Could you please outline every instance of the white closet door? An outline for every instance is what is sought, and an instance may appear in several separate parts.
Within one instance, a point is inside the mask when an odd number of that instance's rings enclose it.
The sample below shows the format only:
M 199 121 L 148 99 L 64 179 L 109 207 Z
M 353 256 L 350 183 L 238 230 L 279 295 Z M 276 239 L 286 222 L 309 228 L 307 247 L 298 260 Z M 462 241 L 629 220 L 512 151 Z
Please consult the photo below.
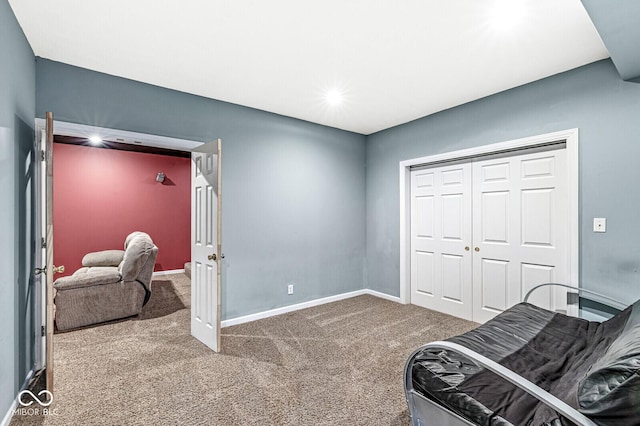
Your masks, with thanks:
M 415 171 L 411 172 L 411 302 L 416 305 L 468 319 L 472 319 L 472 258 L 470 249 L 471 237 L 471 197 L 471 163 L 450 165 Z
M 473 162 L 473 277 L 473 321 L 485 322 L 512 305 L 521 302 L 527 291 L 536 285 L 548 282 L 567 282 L 568 272 L 568 209 L 567 174 L 564 168 L 566 149 L 548 151 Z M 543 289 L 537 290 L 530 302 L 539 306 L 554 310 L 566 310 L 566 291 Z

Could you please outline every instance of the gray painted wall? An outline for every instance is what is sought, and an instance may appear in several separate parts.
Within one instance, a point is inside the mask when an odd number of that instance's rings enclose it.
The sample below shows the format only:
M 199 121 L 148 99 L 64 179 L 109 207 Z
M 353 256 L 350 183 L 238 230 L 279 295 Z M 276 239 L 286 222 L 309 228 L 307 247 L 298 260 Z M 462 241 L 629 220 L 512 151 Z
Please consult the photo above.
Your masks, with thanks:
M 37 58 L 37 117 L 43 117 L 46 111 L 53 111 L 57 120 L 201 141 L 223 138 L 223 253 L 222 319 L 226 319 L 363 288 L 365 261 L 365 137 L 360 135 L 256 110 L 111 76 L 43 59 Z M 294 283 L 294 295 L 288 296 L 286 292 L 288 283 Z
M 367 275 L 369 288 L 393 295 L 399 296 L 399 161 L 434 154 L 579 127 L 580 161 L 580 241 L 581 283 L 586 288 L 601 292 L 631 303 L 640 297 L 640 245 L 637 241 L 640 230 L 639 215 L 640 193 L 635 186 L 640 179 L 640 84 L 622 81 L 610 60 L 605 60 L 504 92 L 371 135 L 367 139 Z M 607 233 L 592 234 L 592 217 L 607 217 Z
M 32 344 L 33 313 L 31 296 L 33 261 L 33 220 L 31 208 L 32 198 L 30 181 L 33 164 L 32 158 L 35 109 L 35 66 L 33 53 L 23 34 L 7 1 L 0 0 L 0 198 L 1 202 L 0 215 L 0 419 L 4 417 L 33 363 Z
M 640 41 L 640 27 L 638 23 L 640 19 L 640 3 L 636 0 L 618 0 L 613 4 L 609 2 L 598 0 L 581 0 L 605 45 L 615 66 L 624 80 L 633 80 L 637 82 L 640 77 L 640 56 L 638 52 L 638 45 Z

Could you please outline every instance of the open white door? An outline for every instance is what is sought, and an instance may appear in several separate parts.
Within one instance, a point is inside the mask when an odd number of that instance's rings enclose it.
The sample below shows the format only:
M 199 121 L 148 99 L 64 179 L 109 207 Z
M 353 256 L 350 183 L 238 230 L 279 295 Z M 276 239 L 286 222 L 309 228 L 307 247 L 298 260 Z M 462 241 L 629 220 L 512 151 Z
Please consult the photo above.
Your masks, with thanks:
M 34 370 L 37 372 L 45 368 L 46 364 L 46 275 L 43 273 L 47 258 L 46 243 L 47 233 L 46 206 L 46 140 L 47 135 L 46 122 L 41 125 L 37 123 L 36 127 L 37 131 L 36 135 L 35 148 L 36 159 L 35 164 L 35 194 L 36 236 L 35 264 L 34 278 L 36 290 L 34 294 L 35 310 L 34 333 L 35 337 L 34 354 Z
M 218 262 L 221 258 L 221 140 L 198 147 L 192 154 L 192 173 L 191 220 L 192 235 L 191 240 L 191 334 L 207 346 L 216 352 L 220 351 L 220 289 L 221 277 Z
M 40 161 L 36 162 L 37 190 L 36 201 L 37 229 L 40 247 L 36 252 L 36 263 L 37 267 L 34 272 L 38 285 L 36 308 L 38 318 L 36 322 L 41 328 L 39 332 L 40 338 L 36 340 L 36 369 L 46 368 L 46 389 L 53 393 L 54 382 L 53 347 L 54 315 L 54 298 L 53 279 L 55 273 L 64 271 L 64 266 L 58 267 L 53 266 L 53 113 L 47 112 L 44 126 L 36 140 L 36 154 L 40 157 Z

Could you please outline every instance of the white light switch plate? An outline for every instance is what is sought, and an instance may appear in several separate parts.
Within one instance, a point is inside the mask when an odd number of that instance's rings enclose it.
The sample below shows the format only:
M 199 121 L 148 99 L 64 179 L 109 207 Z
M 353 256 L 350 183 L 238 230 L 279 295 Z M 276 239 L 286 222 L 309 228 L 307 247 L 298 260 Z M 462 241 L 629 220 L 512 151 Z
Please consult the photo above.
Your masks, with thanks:
M 593 221 L 593 232 L 599 233 L 603 233 L 606 232 L 606 218 L 594 218 Z

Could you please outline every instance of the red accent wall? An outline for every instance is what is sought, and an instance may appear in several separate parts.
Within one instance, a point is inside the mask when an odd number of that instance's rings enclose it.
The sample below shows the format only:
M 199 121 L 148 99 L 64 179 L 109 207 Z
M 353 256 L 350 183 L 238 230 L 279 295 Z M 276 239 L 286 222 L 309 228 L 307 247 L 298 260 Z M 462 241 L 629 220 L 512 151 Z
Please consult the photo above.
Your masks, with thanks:
M 191 159 L 185 158 L 66 144 L 54 143 L 54 264 L 65 266 L 65 273 L 57 274 L 55 278 L 71 274 L 81 266 L 82 257 L 88 252 L 110 249 L 123 249 L 124 239 L 131 232 L 137 230 L 147 232 L 159 249 L 155 271 L 182 269 L 190 257 L 190 187 Z M 163 184 L 155 181 L 158 172 L 165 172 L 166 178 Z

